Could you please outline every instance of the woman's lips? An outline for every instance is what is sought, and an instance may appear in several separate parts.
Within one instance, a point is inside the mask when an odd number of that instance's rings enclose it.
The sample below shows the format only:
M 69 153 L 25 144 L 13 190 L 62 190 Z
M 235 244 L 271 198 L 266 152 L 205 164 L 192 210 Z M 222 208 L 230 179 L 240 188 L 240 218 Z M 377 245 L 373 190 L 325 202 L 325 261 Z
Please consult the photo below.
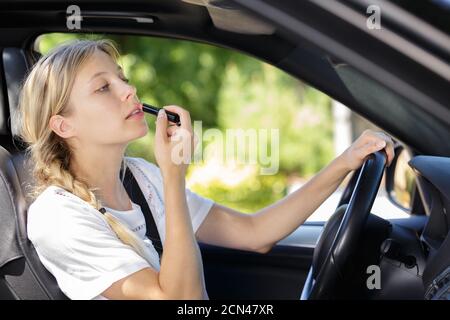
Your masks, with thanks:
M 136 110 L 138 110 L 140 111 L 135 114 L 143 113 L 143 108 L 142 104 L 139 103 L 135 104 L 135 107 L 129 114 L 126 118 L 127 119 L 129 119 Z M 134 113 L 133 117 L 135 115 Z
M 144 112 L 140 110 L 140 111 L 135 113 L 135 114 L 132 115 L 127 117 L 127 120 L 132 119 L 140 119 L 144 117 Z

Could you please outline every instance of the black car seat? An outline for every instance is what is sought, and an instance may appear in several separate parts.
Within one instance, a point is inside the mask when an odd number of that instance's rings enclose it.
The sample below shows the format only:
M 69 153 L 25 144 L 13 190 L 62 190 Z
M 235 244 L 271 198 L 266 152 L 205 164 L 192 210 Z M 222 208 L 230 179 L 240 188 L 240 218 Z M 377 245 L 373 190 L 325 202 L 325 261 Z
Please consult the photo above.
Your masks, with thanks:
M 29 203 L 23 188 L 27 182 L 32 182 L 28 162 L 18 143 L 14 143 L 10 133 L 9 140 L 3 137 L 0 149 L 0 299 L 68 299 L 59 288 L 55 279 L 42 264 L 32 244 L 28 239 L 26 231 L 26 214 Z M 4 48 L 2 52 L 2 59 L 6 91 L 8 95 L 7 99 L 2 99 L 9 104 L 9 115 L 13 114 L 17 108 L 18 96 L 21 84 L 29 68 L 29 64 L 23 51 L 17 48 Z M 2 132 L 6 131 L 15 134 L 14 123 L 11 128 L 2 128 Z
M 4 148 L 0 146 L 0 299 L 68 299 L 59 288 L 55 279 L 41 263 L 32 243 L 28 240 L 26 230 L 26 214 L 28 206 L 22 187 L 26 180 L 22 180 L 27 174 L 25 157 L 19 153 L 12 155 Z M 20 170 L 22 178 L 18 178 Z

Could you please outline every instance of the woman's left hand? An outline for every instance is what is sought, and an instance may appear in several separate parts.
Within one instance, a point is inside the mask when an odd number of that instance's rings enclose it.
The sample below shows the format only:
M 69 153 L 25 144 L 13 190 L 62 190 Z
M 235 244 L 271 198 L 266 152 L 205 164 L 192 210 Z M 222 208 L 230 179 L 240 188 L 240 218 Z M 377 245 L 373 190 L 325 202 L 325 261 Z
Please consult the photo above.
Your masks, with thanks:
M 371 130 L 365 130 L 358 139 L 354 141 L 352 145 L 348 148 L 339 156 L 343 161 L 345 166 L 350 170 L 355 170 L 362 166 L 364 162 L 366 157 L 370 154 L 380 150 L 385 149 L 387 156 L 387 166 L 390 165 L 394 157 L 394 145 L 392 139 L 386 134 L 382 132 L 378 132 Z

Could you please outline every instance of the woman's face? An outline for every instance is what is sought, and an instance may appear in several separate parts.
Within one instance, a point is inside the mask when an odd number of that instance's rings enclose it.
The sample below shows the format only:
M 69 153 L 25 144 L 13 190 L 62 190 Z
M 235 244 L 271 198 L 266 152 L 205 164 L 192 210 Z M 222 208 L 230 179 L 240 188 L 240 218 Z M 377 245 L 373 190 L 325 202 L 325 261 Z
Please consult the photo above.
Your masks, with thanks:
M 130 113 L 138 107 L 140 101 L 136 95 L 136 88 L 128 83 L 121 69 L 110 56 L 102 51 L 97 50 L 80 68 L 76 75 L 74 83 L 69 100 L 69 111 L 67 132 L 72 132 L 66 137 L 74 138 L 81 147 L 87 144 L 102 145 L 125 145 L 129 142 L 146 135 L 149 129 L 143 114 L 126 119 Z

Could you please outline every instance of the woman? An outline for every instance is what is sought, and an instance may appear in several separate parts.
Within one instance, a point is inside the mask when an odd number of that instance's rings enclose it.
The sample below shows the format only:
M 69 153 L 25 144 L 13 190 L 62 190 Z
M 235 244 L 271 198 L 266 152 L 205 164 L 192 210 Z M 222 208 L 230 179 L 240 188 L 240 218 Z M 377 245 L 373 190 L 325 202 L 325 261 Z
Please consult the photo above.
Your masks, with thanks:
M 28 234 L 43 264 L 55 277 L 62 291 L 71 299 L 207 299 L 201 258 L 197 240 L 210 244 L 264 253 L 304 222 L 325 199 L 333 192 L 348 173 L 361 165 L 368 154 L 385 148 L 390 163 L 393 157 L 392 139 L 381 133 L 366 131 L 344 152 L 299 190 L 273 205 L 250 216 L 214 203 L 185 189 L 186 162 L 171 159 L 176 144 L 173 137 L 183 137 L 187 146 L 193 139 L 190 115 L 182 108 L 170 105 L 164 108 L 180 115 L 181 127 L 170 126 L 164 111 L 157 116 L 154 152 L 159 168 L 143 159 L 123 156 L 128 143 L 147 134 L 148 128 L 135 88 L 129 84 L 117 63 L 118 53 L 113 44 L 105 40 L 93 41 L 83 40 L 59 46 L 37 62 L 24 83 L 20 99 L 20 138 L 27 143 L 35 180 L 31 192 L 33 202 L 28 211 Z M 119 173 L 126 165 L 137 179 L 152 211 L 164 246 L 164 252 L 160 261 L 151 241 L 145 235 L 145 221 L 140 207 L 131 201 L 123 185 L 123 176 Z M 193 148 L 186 148 L 183 156 L 189 158 Z

